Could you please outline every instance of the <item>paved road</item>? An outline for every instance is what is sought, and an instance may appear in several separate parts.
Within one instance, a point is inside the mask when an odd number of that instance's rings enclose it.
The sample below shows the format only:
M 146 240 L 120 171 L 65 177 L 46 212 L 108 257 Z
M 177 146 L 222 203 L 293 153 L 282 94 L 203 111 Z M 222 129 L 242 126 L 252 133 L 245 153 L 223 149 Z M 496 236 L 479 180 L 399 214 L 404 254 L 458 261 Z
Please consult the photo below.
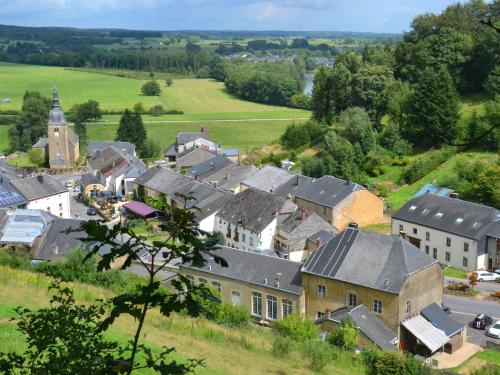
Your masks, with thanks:
M 482 292 L 490 294 L 495 292 L 500 291 L 500 283 L 489 281 L 491 282 L 478 282 L 474 288 Z M 468 280 L 467 280 L 455 278 L 445 277 L 445 286 L 449 284 L 447 283 L 454 282 L 463 282 L 469 285 Z
M 453 313 L 462 315 L 467 316 L 471 319 L 479 313 L 483 313 L 487 314 L 491 316 L 495 319 L 500 320 L 500 303 L 492 301 L 484 301 L 466 297 L 450 295 L 443 295 L 443 304 L 451 309 Z

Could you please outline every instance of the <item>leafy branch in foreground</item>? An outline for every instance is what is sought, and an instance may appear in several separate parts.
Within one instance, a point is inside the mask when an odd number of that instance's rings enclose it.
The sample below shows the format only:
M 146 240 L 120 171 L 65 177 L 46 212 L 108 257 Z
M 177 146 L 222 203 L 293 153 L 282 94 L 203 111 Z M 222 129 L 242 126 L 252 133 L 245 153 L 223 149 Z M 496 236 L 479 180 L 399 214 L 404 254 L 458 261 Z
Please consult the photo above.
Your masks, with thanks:
M 216 299 L 207 287 L 191 285 L 185 277 L 179 275 L 179 280 L 170 281 L 176 293 L 168 292 L 157 279 L 158 274 L 173 260 L 192 263 L 197 266 L 203 266 L 206 262 L 203 254 L 210 254 L 214 261 L 224 266 L 228 264 L 221 258 L 212 252 L 217 249 L 217 238 L 199 229 L 195 219 L 195 208 L 188 210 L 177 207 L 165 207 L 166 218 L 162 228 L 167 235 L 166 240 L 149 242 L 144 237 L 136 234 L 133 230 L 118 223 L 109 229 L 105 224 L 91 220 L 82 225 L 88 237 L 80 239 L 92 245 L 86 259 L 98 254 L 103 247 L 110 248 L 109 252 L 103 255 L 98 263 L 98 272 L 107 270 L 120 259 L 123 261 L 122 270 L 129 268 L 133 262 L 140 264 L 147 273 L 147 283 L 138 287 L 135 292 L 122 294 L 111 299 L 111 309 L 108 317 L 104 319 L 101 326 L 105 330 L 123 314 L 132 316 L 138 323 L 131 345 L 130 353 L 126 359 L 124 371 L 129 374 L 139 368 L 148 367 L 162 374 L 173 373 L 187 373 L 203 362 L 193 359 L 184 364 L 178 364 L 169 361 L 167 357 L 175 349 L 168 349 L 155 357 L 150 349 L 139 343 L 142 329 L 149 309 L 156 308 L 165 316 L 184 310 L 193 317 L 200 314 L 199 300 L 192 296 L 201 294 L 210 299 Z M 139 352 L 146 356 L 146 364 L 136 360 Z M 189 200 L 193 200 L 192 196 L 182 196 L 185 208 Z

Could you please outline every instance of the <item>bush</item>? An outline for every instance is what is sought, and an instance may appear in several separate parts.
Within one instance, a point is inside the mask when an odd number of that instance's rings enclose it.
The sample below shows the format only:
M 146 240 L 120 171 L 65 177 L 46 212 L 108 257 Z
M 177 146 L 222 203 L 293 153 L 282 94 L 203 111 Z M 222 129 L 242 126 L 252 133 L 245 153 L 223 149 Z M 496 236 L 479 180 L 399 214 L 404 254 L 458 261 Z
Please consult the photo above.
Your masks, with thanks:
M 312 320 L 310 320 L 302 316 L 291 314 L 282 319 L 275 322 L 272 327 L 275 332 L 279 335 L 290 338 L 295 341 L 300 342 L 304 342 L 315 339 L 319 337 L 319 330 Z
M 488 363 L 479 368 L 477 368 L 473 370 L 468 374 L 472 375 L 496 375 L 500 374 L 500 365 L 498 364 L 492 363 Z
M 156 96 L 160 95 L 161 91 L 161 90 L 160 86 L 158 82 L 154 80 L 146 82 L 143 86 L 141 90 L 144 95 L 149 96 Z
M 151 107 L 149 113 L 154 116 L 158 116 L 162 114 L 164 111 L 164 110 L 163 106 L 159 105 L 154 105 L 156 106 Z
M 367 375 L 399 375 L 403 374 L 414 375 L 427 375 L 432 373 L 432 370 L 423 363 L 411 355 L 396 351 L 392 351 L 382 352 L 377 349 L 367 349 L 363 354 L 363 360 L 367 368 Z
M 302 124 L 292 124 L 287 127 L 284 134 L 281 136 L 280 141 L 286 148 L 290 149 L 294 149 L 302 146 L 308 144 L 313 144 L 318 142 L 321 140 L 326 129 L 327 128 L 323 125 L 314 121 L 309 121 Z
M 304 352 L 305 356 L 309 359 L 309 366 L 311 370 L 317 373 L 321 372 L 327 364 L 330 356 L 329 347 L 323 342 L 321 341 L 309 340 L 304 347 Z
M 218 316 L 216 320 L 219 324 L 227 326 L 233 328 L 244 328 L 248 326 L 250 322 L 250 316 L 248 312 L 244 306 L 237 306 L 230 303 L 225 302 L 220 305 Z
M 450 283 L 447 287 L 447 289 L 455 291 L 459 291 L 464 292 L 468 291 L 470 288 L 470 286 L 464 283 L 460 282 L 459 282 Z
M 357 346 L 358 336 L 358 329 L 354 324 L 351 319 L 344 319 L 339 327 L 331 331 L 327 336 L 326 340 L 329 344 L 340 348 L 347 351 L 351 351 Z
M 28 157 L 29 161 L 37 167 L 41 167 L 45 165 L 45 156 L 42 150 L 36 148 L 34 149 L 32 148 L 28 150 Z
M 288 356 L 290 349 L 291 344 L 290 339 L 287 338 L 280 335 L 275 335 L 273 340 L 272 349 L 273 354 L 277 357 L 283 358 Z
M 425 154 L 415 158 L 406 166 L 402 173 L 400 178 L 402 183 L 410 184 L 418 180 L 426 175 L 450 158 L 454 154 L 454 150 L 450 148 L 443 148 L 439 150 L 430 151 Z
M 28 254 L 24 253 L 21 251 L 17 251 L 13 248 L 4 247 L 0 249 L 0 265 L 1 265 L 16 269 L 30 269 L 31 259 Z
M 290 100 L 290 105 L 293 107 L 301 109 L 310 110 L 311 108 L 311 102 L 312 104 L 311 96 L 306 94 L 301 93 L 299 94 L 293 95 Z
M 165 84 L 169 87 L 173 84 L 173 79 L 170 77 L 169 77 L 165 80 Z

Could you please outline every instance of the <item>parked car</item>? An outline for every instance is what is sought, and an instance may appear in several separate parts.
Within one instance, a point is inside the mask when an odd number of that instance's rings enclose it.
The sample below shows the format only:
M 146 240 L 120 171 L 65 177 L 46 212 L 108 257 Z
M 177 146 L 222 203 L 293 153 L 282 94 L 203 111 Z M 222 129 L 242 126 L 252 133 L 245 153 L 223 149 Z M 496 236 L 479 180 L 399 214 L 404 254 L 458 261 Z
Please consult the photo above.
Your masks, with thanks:
M 68 187 L 73 187 L 74 183 L 72 180 L 68 180 L 65 182 L 65 186 Z
M 74 192 L 76 192 L 80 193 L 82 190 L 82 186 L 80 185 L 75 185 L 73 189 Z
M 478 314 L 472 323 L 472 327 L 476 329 L 484 330 L 488 326 L 492 324 L 492 318 L 489 316 L 485 314 Z
M 486 334 L 491 337 L 495 338 L 500 339 L 500 321 L 496 321 L 495 323 L 491 325 L 489 329 L 487 330 Z
M 499 274 L 500 274 L 500 268 L 495 270 L 492 272 Z
M 485 281 L 495 281 L 499 279 L 500 279 L 500 274 L 495 273 L 491 272 L 483 271 L 474 271 L 476 272 L 478 281 L 482 282 Z
M 89 208 L 87 211 L 87 215 L 88 215 L 92 216 L 97 215 L 97 210 L 94 208 Z

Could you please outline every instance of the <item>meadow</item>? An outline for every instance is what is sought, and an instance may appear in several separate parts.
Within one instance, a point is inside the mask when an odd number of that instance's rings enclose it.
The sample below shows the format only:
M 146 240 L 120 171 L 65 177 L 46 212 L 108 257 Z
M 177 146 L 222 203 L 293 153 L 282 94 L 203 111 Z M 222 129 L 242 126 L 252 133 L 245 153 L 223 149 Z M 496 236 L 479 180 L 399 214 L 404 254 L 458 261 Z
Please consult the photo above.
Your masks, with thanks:
M 9 127 L 7 126 L 1 126 L 0 124 L 0 153 L 4 153 L 4 154 L 8 153 L 9 149 L 8 131 Z

